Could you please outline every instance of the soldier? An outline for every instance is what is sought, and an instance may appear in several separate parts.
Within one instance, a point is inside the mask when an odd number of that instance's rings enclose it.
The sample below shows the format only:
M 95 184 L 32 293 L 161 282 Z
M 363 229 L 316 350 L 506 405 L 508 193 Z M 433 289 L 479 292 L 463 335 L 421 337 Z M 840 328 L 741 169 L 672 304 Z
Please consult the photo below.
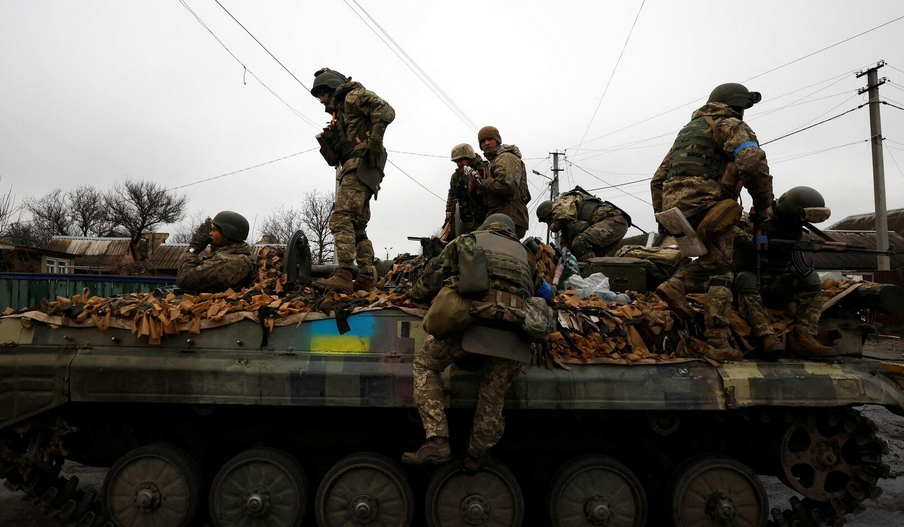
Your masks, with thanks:
M 376 281 L 373 246 L 366 233 L 366 226 L 370 219 L 370 198 L 378 193 L 386 156 L 383 141 L 384 132 L 396 116 L 393 108 L 373 92 L 337 72 L 324 68 L 316 73 L 311 93 L 325 105 L 326 111 L 333 114 L 327 141 L 333 149 L 341 168 L 337 175 L 337 191 L 329 226 L 334 239 L 338 267 L 330 278 L 314 283 L 317 287 L 345 292 L 371 289 Z M 352 283 L 352 270 L 357 259 L 358 277 Z
M 504 214 L 493 214 L 473 233 L 460 236 L 448 244 L 410 291 L 409 296 L 420 301 L 429 301 L 445 287 L 461 291 L 462 277 L 482 275 L 485 281 L 489 273 L 489 291 L 478 299 L 472 300 L 469 311 L 475 324 L 485 323 L 521 332 L 518 312 L 532 295 L 549 298 L 550 290 L 532 256 L 516 239 L 514 222 Z M 414 398 L 425 428 L 427 440 L 417 451 L 404 454 L 403 461 L 412 464 L 442 463 L 451 459 L 448 425 L 444 410 L 440 374 L 447 366 L 469 354 L 461 348 L 462 338 L 458 335 L 444 340 L 430 338 L 414 360 Z M 520 369 L 520 363 L 512 359 L 484 356 L 479 396 L 465 464 L 466 471 L 477 471 L 489 458 L 489 450 L 499 441 L 504 429 L 502 413 L 505 394 Z M 483 266 L 475 265 L 475 254 L 486 254 Z
M 245 241 L 249 232 L 249 222 L 240 214 L 230 211 L 221 211 L 210 222 L 210 234 L 200 231 L 195 233 L 187 251 L 178 261 L 177 288 L 204 293 L 213 293 L 222 292 L 228 289 L 238 290 L 251 284 L 253 268 L 250 248 Z M 209 257 L 200 255 L 209 244 L 212 248 Z
M 795 303 L 794 324 L 790 337 L 790 351 L 799 357 L 833 357 L 838 355 L 834 348 L 822 345 L 816 339 L 823 300 L 820 277 L 814 272 L 804 275 L 797 271 L 791 260 L 792 252 L 785 246 L 764 244 L 758 256 L 754 240 L 755 229 L 748 218 L 744 218 L 735 232 L 734 268 L 736 272 L 735 285 L 738 295 L 738 307 L 741 314 L 751 325 L 751 334 L 758 339 L 767 358 L 777 358 L 785 352 L 785 347 L 774 334 L 772 319 L 766 307 L 783 310 L 791 300 Z M 798 241 L 802 238 L 803 221 L 821 222 L 827 220 L 830 213 L 821 194 L 811 187 L 795 187 L 783 194 L 774 205 L 774 217 L 760 223 L 759 228 L 767 239 L 776 239 Z M 757 266 L 759 258 L 759 277 Z
M 622 240 L 631 223 L 631 217 L 615 205 L 591 195 L 578 186 L 571 191 L 564 193 L 554 201 L 542 202 L 537 209 L 537 216 L 540 221 L 548 224 L 552 232 L 559 232 L 562 246 L 567 247 L 580 262 L 596 256 L 604 256 Z
M 487 216 L 487 209 L 483 196 L 479 190 L 479 186 L 486 177 L 489 164 L 478 156 L 470 145 L 464 143 L 452 148 L 451 159 L 457 167 L 451 177 L 446 206 L 446 213 L 444 231 L 451 234 L 446 241 L 458 235 L 472 232 L 478 228 Z M 462 232 L 456 234 L 454 229 L 455 221 L 454 216 L 456 203 L 459 210 Z
M 514 221 L 516 234 L 519 239 L 525 235 L 529 226 L 529 217 L 526 205 L 531 199 L 527 181 L 526 169 L 521 159 L 521 153 L 516 145 L 502 145 L 499 130 L 492 126 L 485 126 L 478 133 L 479 145 L 489 163 L 488 178 L 480 185 L 487 207 L 487 215 L 500 213 L 508 216 Z
M 723 205 L 737 200 L 742 186 L 746 187 L 759 214 L 769 215 L 773 201 L 772 182 L 764 152 L 758 145 L 756 135 L 742 119 L 745 110 L 761 100 L 761 96 L 740 84 L 729 83 L 716 87 L 705 105 L 694 112 L 691 120 L 679 133 L 672 147 L 655 173 L 651 184 L 654 212 L 658 213 L 677 206 L 695 229 L 710 212 L 720 213 Z M 731 264 L 733 236 L 730 223 L 724 233 L 719 232 L 711 239 L 703 239 L 707 253 L 681 268 L 657 289 L 656 294 L 670 305 L 671 310 L 692 319 L 693 313 L 686 300 L 686 288 L 694 284 L 706 284 L 707 292 L 704 308 L 706 345 L 703 354 L 715 360 L 738 360 L 742 355 L 730 346 L 728 339 L 732 296 L 731 292 L 732 276 Z

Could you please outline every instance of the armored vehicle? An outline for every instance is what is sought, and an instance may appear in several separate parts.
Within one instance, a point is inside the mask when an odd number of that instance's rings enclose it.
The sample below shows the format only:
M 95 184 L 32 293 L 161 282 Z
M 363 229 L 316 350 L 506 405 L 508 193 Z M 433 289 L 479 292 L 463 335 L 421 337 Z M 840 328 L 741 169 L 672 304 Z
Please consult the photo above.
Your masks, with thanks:
M 163 333 L 153 345 L 126 326 L 81 324 L 35 312 L 0 319 L 0 476 L 8 489 L 24 492 L 58 524 L 83 527 L 294 526 L 514 526 L 523 525 L 588 526 L 809 526 L 840 525 L 881 493 L 879 482 L 890 470 L 882 461 L 888 447 L 854 406 L 879 404 L 898 414 L 904 413 L 904 365 L 850 356 L 836 361 L 744 361 L 715 365 L 696 359 L 630 364 L 569 364 L 566 369 L 526 364 L 508 397 L 505 434 L 488 465 L 475 475 L 466 475 L 458 461 L 437 467 L 404 467 L 396 461 L 423 441 L 423 431 L 412 402 L 412 359 L 426 338 L 418 313 L 391 308 L 308 317 L 298 324 L 268 326 L 246 317 L 196 332 Z M 454 366 L 444 374 L 454 451 L 464 453 L 480 375 Z M 863 328 L 843 311 L 856 295 L 847 295 L 829 319 L 836 344 L 856 356 Z M 101 490 L 82 490 L 77 479 L 60 476 L 65 461 L 109 469 Z M 771 511 L 759 475 L 776 475 L 802 497 Z

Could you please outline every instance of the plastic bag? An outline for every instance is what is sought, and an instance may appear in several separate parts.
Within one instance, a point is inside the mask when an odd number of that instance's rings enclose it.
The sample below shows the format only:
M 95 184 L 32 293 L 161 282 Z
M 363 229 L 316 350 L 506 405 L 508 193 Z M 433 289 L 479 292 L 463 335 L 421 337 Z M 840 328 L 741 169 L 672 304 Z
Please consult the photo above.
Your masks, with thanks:
M 565 263 L 562 278 L 564 284 L 571 276 L 576 275 L 580 278 L 580 270 L 577 258 L 569 251 Z
M 594 273 L 584 279 L 578 274 L 571 275 L 565 282 L 565 290 L 580 290 L 579 298 L 587 298 L 591 295 L 595 295 L 604 298 L 605 293 L 610 292 L 609 279 L 602 273 Z

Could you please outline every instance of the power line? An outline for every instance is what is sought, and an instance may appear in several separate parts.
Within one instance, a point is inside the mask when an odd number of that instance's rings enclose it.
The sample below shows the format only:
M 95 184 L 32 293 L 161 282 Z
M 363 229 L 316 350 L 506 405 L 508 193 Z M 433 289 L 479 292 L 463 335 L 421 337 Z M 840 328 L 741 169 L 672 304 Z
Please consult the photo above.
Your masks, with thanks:
M 397 153 L 399 154 L 416 156 L 436 158 L 442 158 L 446 159 L 450 156 L 440 155 L 428 154 L 404 151 L 392 150 L 387 149 L 387 152 Z
M 604 190 L 611 189 L 619 187 L 626 186 L 652 180 L 652 177 L 649 177 L 633 181 L 601 187 L 586 190 L 589 192 Z
M 829 151 L 838 149 L 857 144 L 868 142 L 869 138 L 831 147 L 817 150 L 809 152 L 792 155 L 770 161 L 770 166 L 789 161 L 791 161 Z
M 404 50 L 376 21 L 356 0 L 351 0 L 360 10 L 380 31 L 379 33 L 349 2 L 349 0 L 342 0 L 365 24 L 416 76 L 429 89 L 467 126 L 473 131 L 477 132 L 477 127 L 474 123 L 455 103 Z M 380 33 L 383 33 L 386 37 L 385 39 Z M 394 44 L 387 43 L 387 39 Z M 393 46 L 398 47 L 398 52 Z M 407 57 L 407 60 L 401 56 Z
M 893 66 L 890 64 L 886 63 L 885 65 L 892 69 L 901 73 L 904 73 L 904 70 L 902 70 Z
M 308 92 L 311 90 L 301 81 L 265 46 L 224 6 L 219 0 L 213 0 L 256 42 L 288 73 Z
M 636 196 L 623 190 L 617 186 L 613 185 L 607 181 L 599 177 L 587 170 L 569 161 L 566 161 L 569 165 L 582 171 L 594 178 L 615 189 L 626 195 L 630 196 L 635 199 L 642 202 L 652 206 L 652 203 Z
M 307 124 L 317 129 L 323 128 L 314 121 L 302 114 L 277 94 L 245 65 L 205 23 L 184 0 L 179 0 L 181 5 L 195 18 L 198 23 L 208 31 L 213 37 L 229 54 L 233 59 L 243 67 L 244 71 L 248 73 L 269 92 L 281 102 L 299 118 Z
M 211 177 L 185 184 L 167 189 L 167 192 L 172 191 L 210 181 L 250 170 L 274 163 L 310 152 L 319 148 L 318 146 L 310 149 L 298 152 L 292 154 L 244 168 L 230 172 Z
M 878 101 L 881 102 L 881 103 L 900 110 L 904 111 L 904 107 L 893 104 L 886 101 Z
M 442 201 L 445 202 L 446 200 L 435 193 L 414 178 L 390 160 L 387 159 L 387 162 L 397 169 L 404 175 L 413 181 L 422 188 Z
M 786 67 L 790 65 L 810 57 L 864 35 L 900 20 L 904 19 L 904 15 L 899 17 L 847 38 L 830 45 L 808 54 L 771 69 L 742 81 L 743 82 L 747 82 Z
M 892 159 L 900 175 L 904 178 L 904 173 L 901 168 L 887 144 L 885 144 L 887 152 L 888 150 L 889 155 Z
M 765 142 L 759 146 L 763 146 L 794 135 L 807 130 L 826 123 L 833 120 L 859 109 L 866 105 L 868 103 L 865 103 L 853 108 L 832 117 L 789 133 L 783 135 Z
M 629 42 L 634 29 L 645 4 L 645 0 L 642 1 L 619 55 L 596 107 L 575 152 L 576 157 L 596 116 L 606 94 L 626 48 Z

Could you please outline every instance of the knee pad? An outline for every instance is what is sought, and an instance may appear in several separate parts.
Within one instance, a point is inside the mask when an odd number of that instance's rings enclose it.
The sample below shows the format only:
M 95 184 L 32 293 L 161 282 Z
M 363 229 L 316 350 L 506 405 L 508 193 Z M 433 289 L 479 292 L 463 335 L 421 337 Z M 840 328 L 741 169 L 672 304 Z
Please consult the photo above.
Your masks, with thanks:
M 805 276 L 802 276 L 799 278 L 800 282 L 800 288 L 802 292 L 821 292 L 822 289 L 821 280 L 818 274 L 814 271 Z
M 734 285 L 737 293 L 741 295 L 746 294 L 754 294 L 758 293 L 758 287 L 756 274 L 746 271 L 737 274 L 734 281 Z

